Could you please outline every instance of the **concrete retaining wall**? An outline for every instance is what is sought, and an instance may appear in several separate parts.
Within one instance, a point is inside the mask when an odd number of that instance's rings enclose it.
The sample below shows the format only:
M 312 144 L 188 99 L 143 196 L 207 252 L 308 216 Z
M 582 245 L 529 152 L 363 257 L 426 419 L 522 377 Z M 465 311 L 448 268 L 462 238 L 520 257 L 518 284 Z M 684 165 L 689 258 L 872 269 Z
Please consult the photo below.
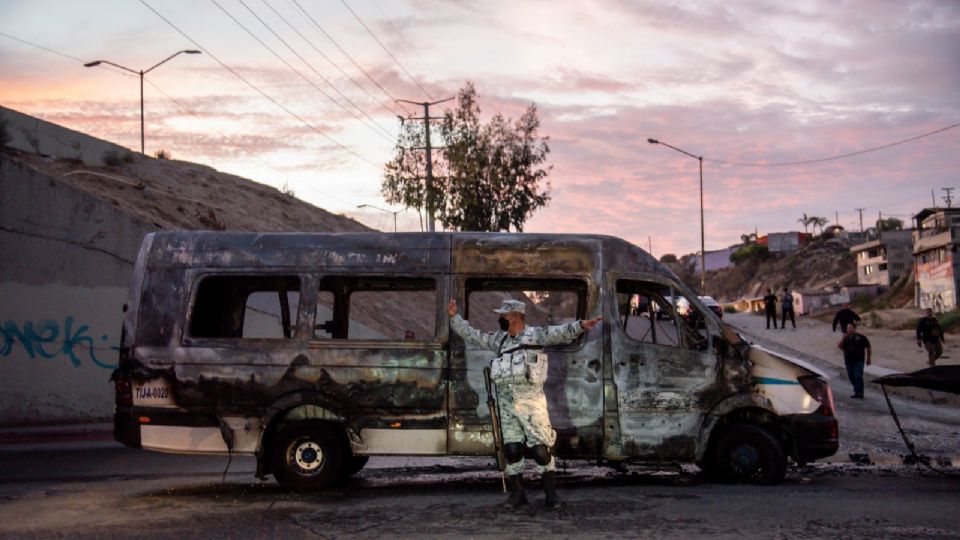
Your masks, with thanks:
M 6 145 L 27 152 L 70 159 L 77 159 L 88 165 L 101 167 L 105 154 L 112 153 L 119 157 L 134 154 L 127 148 L 94 138 L 88 135 L 0 106 L 0 119 L 5 120 L 7 132 L 11 139 Z
M 0 425 L 85 421 L 108 418 L 112 413 L 113 389 L 107 378 L 116 364 L 123 305 L 134 261 L 142 236 L 153 229 L 97 198 L 59 182 L 31 168 L 0 156 Z

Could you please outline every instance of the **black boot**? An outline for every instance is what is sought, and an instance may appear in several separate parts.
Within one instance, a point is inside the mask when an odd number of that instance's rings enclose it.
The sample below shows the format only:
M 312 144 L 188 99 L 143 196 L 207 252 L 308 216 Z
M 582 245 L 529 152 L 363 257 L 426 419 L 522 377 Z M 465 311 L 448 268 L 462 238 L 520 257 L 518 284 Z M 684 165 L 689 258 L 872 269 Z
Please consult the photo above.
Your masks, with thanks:
M 522 483 L 522 475 L 520 474 L 508 476 L 509 483 L 508 483 L 510 494 L 503 506 L 509 509 L 515 509 L 528 504 L 528 503 Z
M 545 471 L 542 475 L 543 488 L 545 495 L 545 504 L 546 508 L 551 509 L 562 507 L 562 502 L 557 495 L 555 483 L 555 471 Z

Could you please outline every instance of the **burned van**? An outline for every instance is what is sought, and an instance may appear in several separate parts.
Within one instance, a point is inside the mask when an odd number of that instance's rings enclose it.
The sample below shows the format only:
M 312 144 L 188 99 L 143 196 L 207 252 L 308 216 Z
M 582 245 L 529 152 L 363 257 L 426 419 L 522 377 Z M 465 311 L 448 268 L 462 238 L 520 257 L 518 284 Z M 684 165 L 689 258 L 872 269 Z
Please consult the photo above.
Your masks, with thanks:
M 569 344 L 547 348 L 549 371 L 544 387 L 557 440 L 554 451 L 560 459 L 583 459 L 615 464 L 635 462 L 692 462 L 719 478 L 766 483 L 782 480 L 789 459 L 801 464 L 834 454 L 838 447 L 838 427 L 827 377 L 814 367 L 744 342 L 667 269 L 640 248 L 608 236 L 474 233 L 346 234 L 190 232 L 151 233 L 145 237 L 136 263 L 123 328 L 120 365 L 114 375 L 116 394 L 115 436 L 127 446 L 169 452 L 255 455 L 260 478 L 271 473 L 281 485 L 300 489 L 325 488 L 361 469 L 370 455 L 492 455 L 494 444 L 483 373 L 494 353 L 473 348 L 450 331 L 446 304 L 455 298 L 472 326 L 493 331 L 498 327 L 493 311 L 505 298 L 524 301 L 529 326 L 549 325 L 601 316 L 604 322 Z M 680 299 L 699 315 L 695 326 L 675 311 Z

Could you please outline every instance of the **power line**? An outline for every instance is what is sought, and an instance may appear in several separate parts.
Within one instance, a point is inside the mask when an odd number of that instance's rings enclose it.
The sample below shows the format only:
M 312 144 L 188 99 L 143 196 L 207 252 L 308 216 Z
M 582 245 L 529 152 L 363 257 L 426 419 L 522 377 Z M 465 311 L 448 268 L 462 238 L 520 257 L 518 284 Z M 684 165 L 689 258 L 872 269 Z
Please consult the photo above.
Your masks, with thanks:
M 332 102 L 339 108 L 354 118 L 361 121 L 361 117 L 348 109 L 316 84 L 275 51 L 215 0 L 210 1 L 250 36 L 300 77 L 308 84 Z M 248 11 L 295 55 L 320 77 L 324 82 L 338 93 L 349 103 L 355 107 L 363 116 L 369 117 L 337 89 L 330 82 L 317 71 L 266 23 L 241 0 L 239 1 Z M 382 132 L 374 130 L 379 136 L 384 137 L 388 140 L 393 140 L 388 131 L 370 118 L 370 119 Z
M 213 59 L 225 69 L 242 81 L 255 91 L 301 123 L 309 129 L 320 135 L 337 147 L 353 155 L 362 161 L 378 169 L 381 167 L 333 138 L 322 130 L 314 126 L 269 95 L 237 72 L 222 61 L 215 55 L 201 45 L 156 10 L 145 0 L 140 0 L 140 2 L 153 12 L 171 27 Z
M 392 102 L 396 102 L 396 98 L 364 69 L 355 59 L 340 46 L 338 42 L 323 29 L 319 24 L 300 4 L 297 0 L 290 0 L 307 18 L 328 41 L 329 41 L 346 57 L 378 88 L 389 97 Z M 408 116 L 411 113 L 401 105 L 400 106 Z
M 269 9 L 289 27 L 318 54 L 352 83 L 369 97 L 378 102 L 387 110 L 393 114 L 397 114 L 392 103 L 374 95 L 365 87 L 357 82 L 352 76 L 347 73 L 335 62 L 324 53 L 307 37 L 302 33 L 285 17 L 266 0 L 261 0 Z M 408 113 L 405 109 L 401 109 L 404 113 Z
M 398 27 L 394 24 L 392 20 L 383 10 L 375 0 L 369 0 L 384 18 L 384 19 L 405 46 L 414 56 L 422 68 L 425 66 L 425 63 L 417 51 L 405 38 L 403 34 Z
M 377 37 L 364 22 L 357 13 L 352 10 L 345 0 L 341 0 L 341 2 L 346 8 L 356 19 L 366 31 L 381 47 L 397 65 L 431 101 L 435 98 L 427 91 L 399 61 L 381 41 Z
M 939 129 L 906 139 L 883 145 L 849 153 L 829 157 L 790 162 L 770 163 L 733 162 L 703 157 L 704 160 L 722 164 L 737 166 L 774 167 L 800 165 L 817 163 L 841 159 L 869 153 L 914 141 L 959 127 L 960 123 L 956 123 Z
M 301 55 L 281 36 L 242 0 L 238 0 L 248 11 L 299 59 L 348 103 L 352 106 L 386 135 L 388 140 L 393 140 L 393 134 L 369 115 L 318 71 L 314 66 Z M 269 8 L 269 4 L 264 0 L 264 4 Z M 272 10 L 276 13 L 279 14 L 276 10 Z
M 204 123 L 207 128 L 219 136 L 231 146 L 242 150 L 262 164 L 285 176 L 287 173 L 268 163 L 247 147 L 235 141 L 203 120 L 200 115 L 167 93 L 161 88 L 146 77 L 145 82 L 152 87 L 182 110 Z M 65 53 L 0 32 L 0 35 L 21 43 L 82 64 L 84 60 Z M 346 204 L 353 204 L 348 201 L 325 192 L 313 189 L 311 190 Z M 115 68 L 114 72 L 125 76 L 134 77 L 134 75 Z

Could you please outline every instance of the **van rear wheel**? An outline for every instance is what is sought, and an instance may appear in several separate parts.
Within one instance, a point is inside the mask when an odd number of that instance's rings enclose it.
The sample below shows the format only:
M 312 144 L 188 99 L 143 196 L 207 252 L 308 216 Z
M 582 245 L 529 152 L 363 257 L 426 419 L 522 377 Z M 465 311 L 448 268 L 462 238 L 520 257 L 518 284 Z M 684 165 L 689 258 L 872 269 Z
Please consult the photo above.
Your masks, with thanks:
M 787 464 L 786 455 L 780 442 L 767 431 L 755 425 L 738 424 L 727 427 L 719 436 L 715 447 L 714 462 L 706 469 L 721 481 L 751 483 L 765 485 L 776 484 L 784 479 Z
M 317 421 L 302 421 L 289 424 L 276 434 L 271 452 L 272 470 L 276 479 L 281 486 L 294 490 L 318 490 L 333 486 L 342 473 L 342 469 L 345 453 L 341 440 L 330 426 Z

